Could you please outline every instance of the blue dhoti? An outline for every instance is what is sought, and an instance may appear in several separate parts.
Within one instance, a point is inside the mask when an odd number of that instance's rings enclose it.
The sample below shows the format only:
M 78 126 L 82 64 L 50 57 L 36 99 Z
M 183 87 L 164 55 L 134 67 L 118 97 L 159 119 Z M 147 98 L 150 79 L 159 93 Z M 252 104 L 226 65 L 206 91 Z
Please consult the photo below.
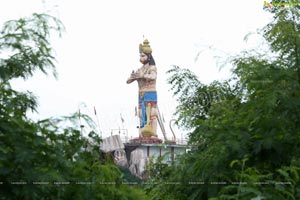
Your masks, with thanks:
M 141 92 L 139 95 L 139 108 L 142 109 L 140 126 L 141 126 L 142 129 L 147 123 L 146 107 L 148 103 L 151 103 L 151 107 L 152 107 L 156 106 L 157 100 L 157 92 Z

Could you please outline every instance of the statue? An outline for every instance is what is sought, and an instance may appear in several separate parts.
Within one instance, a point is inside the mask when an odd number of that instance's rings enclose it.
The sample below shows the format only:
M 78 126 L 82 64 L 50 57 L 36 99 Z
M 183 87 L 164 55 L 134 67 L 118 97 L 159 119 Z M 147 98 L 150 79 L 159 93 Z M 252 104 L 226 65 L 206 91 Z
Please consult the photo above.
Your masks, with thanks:
M 150 137 L 152 136 L 157 137 L 156 128 L 157 130 L 157 98 L 156 85 L 157 71 L 154 59 L 152 55 L 152 50 L 147 39 L 142 42 L 144 43 L 139 45 L 140 61 L 143 65 L 141 68 L 137 69 L 137 71 L 133 71 L 127 81 L 127 85 L 137 80 L 138 84 L 138 98 L 139 102 L 138 111 L 138 115 L 140 119 L 140 123 L 141 133 L 143 137 Z

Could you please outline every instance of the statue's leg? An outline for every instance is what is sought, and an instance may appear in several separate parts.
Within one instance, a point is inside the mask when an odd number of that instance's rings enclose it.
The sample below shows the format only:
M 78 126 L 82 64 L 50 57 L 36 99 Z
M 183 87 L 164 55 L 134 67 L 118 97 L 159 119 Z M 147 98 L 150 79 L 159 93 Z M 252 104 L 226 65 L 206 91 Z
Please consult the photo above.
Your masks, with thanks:
M 157 116 L 158 114 L 156 106 L 155 108 L 154 106 L 151 110 L 150 125 L 154 131 L 154 132 L 155 135 L 153 136 L 157 137 Z

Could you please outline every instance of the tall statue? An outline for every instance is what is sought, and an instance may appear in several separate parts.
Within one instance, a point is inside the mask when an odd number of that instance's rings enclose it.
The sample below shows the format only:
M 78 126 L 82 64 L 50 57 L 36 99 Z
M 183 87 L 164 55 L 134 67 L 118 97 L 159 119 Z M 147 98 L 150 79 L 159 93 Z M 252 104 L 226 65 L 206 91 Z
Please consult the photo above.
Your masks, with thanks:
M 154 59 L 152 55 L 152 50 L 147 39 L 145 39 L 142 44 L 139 45 L 140 61 L 144 65 L 140 68 L 136 70 L 138 71 L 133 71 L 127 81 L 127 85 L 137 80 L 138 86 L 138 101 L 139 103 L 138 110 L 140 122 L 141 133 L 143 137 L 150 137 L 152 136 L 157 137 L 156 128 L 157 130 L 157 98 L 156 85 L 157 71 Z

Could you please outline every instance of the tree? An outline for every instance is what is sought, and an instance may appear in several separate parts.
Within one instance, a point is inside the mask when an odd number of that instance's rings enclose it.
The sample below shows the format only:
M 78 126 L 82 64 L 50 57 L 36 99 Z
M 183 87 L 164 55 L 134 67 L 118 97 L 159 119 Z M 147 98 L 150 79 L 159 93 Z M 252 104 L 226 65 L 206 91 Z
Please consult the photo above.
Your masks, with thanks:
M 198 145 L 198 149 L 187 154 L 167 170 L 172 172 L 165 180 L 165 182 L 180 182 L 181 184 L 169 186 L 159 184 L 148 191 L 150 195 L 176 199 L 174 195 L 178 195 L 179 199 L 300 199 L 300 182 L 299 178 L 300 170 L 299 144 L 300 130 L 300 64 L 299 60 L 300 44 L 300 15 L 298 6 L 294 7 L 273 9 L 274 20 L 263 28 L 260 32 L 268 43 L 268 50 L 265 54 L 251 51 L 247 51 L 232 59 L 234 76 L 229 80 L 222 82 L 214 82 L 209 85 L 203 85 L 194 74 L 186 70 L 175 67 L 169 71 L 171 75 L 169 81 L 172 85 L 173 93 L 178 96 L 179 104 L 177 109 L 180 124 L 190 129 L 189 142 Z M 217 94 L 214 98 L 202 98 L 211 94 Z M 279 3 L 284 1 L 273 1 L 273 3 Z
M 54 61 L 53 50 L 49 42 L 50 33 L 54 30 L 60 34 L 64 29 L 62 23 L 54 17 L 44 14 L 33 14 L 33 17 L 10 21 L 5 24 L 0 36 L 0 50 L 5 53 L 0 59 L 0 178 L 0 199 L 128 199 L 145 199 L 145 195 L 141 190 L 122 184 L 123 176 L 119 169 L 114 165 L 110 156 L 100 151 L 99 147 L 102 140 L 93 128 L 93 122 L 88 116 L 77 113 L 71 116 L 41 120 L 36 122 L 28 118 L 26 114 L 28 110 L 37 111 L 37 99 L 31 92 L 18 92 L 11 87 L 10 81 L 15 78 L 29 79 L 37 69 L 47 74 L 51 70 L 56 76 Z M 80 118 L 86 120 L 87 124 L 91 125 L 91 131 L 87 138 L 81 135 L 78 122 Z

